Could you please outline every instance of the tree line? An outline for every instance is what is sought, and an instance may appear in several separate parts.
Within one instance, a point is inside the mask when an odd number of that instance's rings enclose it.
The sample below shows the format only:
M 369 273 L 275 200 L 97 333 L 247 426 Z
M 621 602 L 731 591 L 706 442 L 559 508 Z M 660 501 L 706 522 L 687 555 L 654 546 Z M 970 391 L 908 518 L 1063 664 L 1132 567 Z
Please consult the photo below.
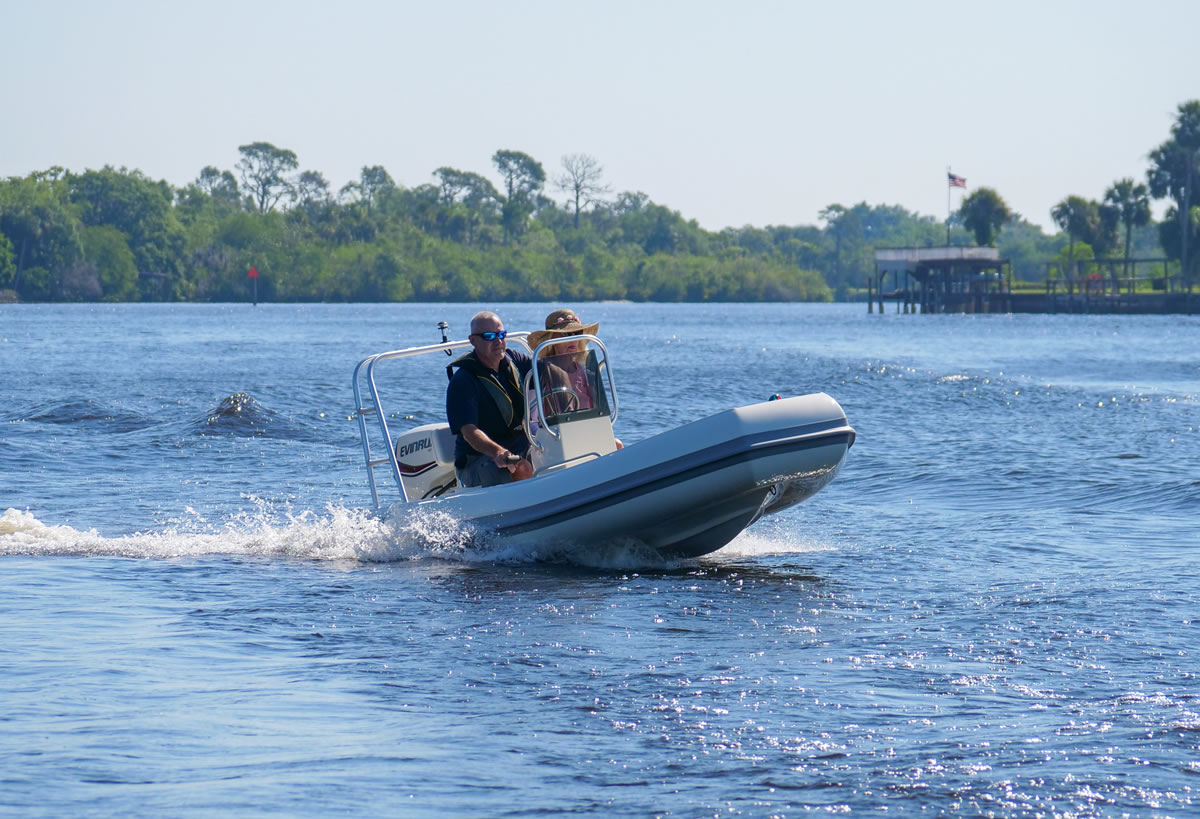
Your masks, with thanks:
M 1045 261 L 1066 250 L 1072 260 L 1086 255 L 1165 253 L 1180 260 L 1199 256 L 1193 190 L 1200 155 L 1200 101 L 1182 104 L 1170 139 L 1152 153 L 1148 183 L 1118 180 L 1100 203 L 1069 196 L 1052 211 L 1062 234 L 1050 235 L 1011 212 L 995 190 L 983 187 L 968 196 L 949 224 L 891 205 L 830 205 L 820 213 L 821 225 L 747 227 L 710 231 L 639 192 L 611 192 L 598 159 L 584 154 L 565 155 L 552 173 L 527 153 L 499 149 L 491 159 L 498 186 L 479 172 L 446 167 L 435 169 L 429 182 L 409 188 L 396 183 L 383 166 L 364 166 L 357 178 L 335 191 L 320 171 L 301 169 L 296 153 L 262 141 L 239 146 L 240 159 L 232 170 L 204 167 L 193 182 L 178 188 L 123 167 L 71 172 L 58 167 L 0 181 L 0 290 L 26 301 L 233 301 L 247 298 L 247 270 L 256 268 L 261 299 L 292 301 L 561 301 L 617 299 L 665 301 L 823 301 L 847 298 L 872 271 L 874 247 L 922 246 L 976 242 L 998 245 L 1019 278 L 1035 281 L 1045 275 Z M 1151 223 L 1148 197 L 1169 197 L 1175 204 L 1162 224 Z
M 1200 264 L 1200 204 L 1195 189 L 1200 180 L 1200 99 L 1180 104 L 1168 138 L 1149 153 L 1150 166 L 1144 183 L 1128 177 L 1113 181 L 1099 201 L 1071 194 L 1054 205 L 1049 214 L 1067 240 L 1067 247 L 1058 253 L 1058 259 L 1066 262 L 1066 270 L 1074 270 L 1078 260 L 1121 256 L 1125 275 L 1129 276 L 1130 258 L 1142 250 L 1142 255 L 1157 254 L 1176 261 L 1187 280 L 1194 280 Z M 1004 200 L 994 189 L 982 187 L 964 199 L 957 218 L 980 246 L 996 245 L 1001 232 L 1020 219 L 1012 214 Z M 1151 199 L 1167 199 L 1169 203 L 1162 223 L 1152 224 Z M 1135 242 L 1135 232 L 1142 232 L 1142 243 Z

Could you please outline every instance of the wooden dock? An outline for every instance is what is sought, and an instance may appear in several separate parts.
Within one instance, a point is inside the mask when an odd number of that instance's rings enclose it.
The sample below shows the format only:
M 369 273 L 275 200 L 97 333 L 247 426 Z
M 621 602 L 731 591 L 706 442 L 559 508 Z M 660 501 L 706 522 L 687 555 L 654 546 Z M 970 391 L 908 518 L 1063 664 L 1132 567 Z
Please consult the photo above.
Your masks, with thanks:
M 1072 271 L 1062 271 L 1058 262 L 1048 263 L 1044 291 L 1013 291 L 1011 265 L 995 248 L 962 247 L 888 248 L 875 250 L 875 274 L 868 283 L 868 312 L 884 312 L 884 302 L 895 302 L 896 312 L 922 313 L 1192 314 L 1200 311 L 1200 290 L 1180 276 L 1119 276 L 1121 270 L 1137 271 L 1138 266 L 1154 263 L 1166 269 L 1167 259 L 1116 259 L 1088 260 L 1077 263 Z

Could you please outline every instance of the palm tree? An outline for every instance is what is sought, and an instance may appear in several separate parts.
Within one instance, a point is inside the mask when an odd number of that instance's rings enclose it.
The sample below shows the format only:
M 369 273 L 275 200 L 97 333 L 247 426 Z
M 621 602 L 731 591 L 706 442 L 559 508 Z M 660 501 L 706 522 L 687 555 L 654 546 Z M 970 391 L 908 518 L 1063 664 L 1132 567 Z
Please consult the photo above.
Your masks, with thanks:
M 1129 278 L 1129 264 L 1132 228 L 1147 225 L 1151 218 L 1149 190 L 1146 185 L 1134 182 L 1132 178 L 1123 178 L 1109 187 L 1105 194 L 1105 202 L 1116 209 L 1125 227 L 1124 258 L 1125 277 Z
M 1192 100 L 1179 105 L 1177 119 L 1171 129 L 1171 138 L 1150 152 L 1151 167 L 1147 174 L 1151 194 L 1156 198 L 1170 197 L 1176 201 L 1174 212 L 1179 224 L 1181 269 L 1185 276 L 1190 276 L 1189 236 L 1193 233 L 1191 216 L 1195 182 L 1200 161 L 1200 100 Z
M 1074 256 L 1074 246 L 1076 238 L 1083 238 L 1087 236 L 1090 229 L 1091 213 L 1093 204 L 1081 197 L 1072 195 L 1061 201 L 1052 208 L 1051 215 L 1058 228 L 1067 233 L 1069 238 L 1069 263 L 1071 279 L 1075 279 Z
M 962 202 L 959 213 L 965 227 L 973 233 L 979 246 L 984 247 L 993 245 L 996 236 L 1003 225 L 1011 220 L 1011 212 L 1007 205 L 997 192 L 990 188 L 981 187 Z

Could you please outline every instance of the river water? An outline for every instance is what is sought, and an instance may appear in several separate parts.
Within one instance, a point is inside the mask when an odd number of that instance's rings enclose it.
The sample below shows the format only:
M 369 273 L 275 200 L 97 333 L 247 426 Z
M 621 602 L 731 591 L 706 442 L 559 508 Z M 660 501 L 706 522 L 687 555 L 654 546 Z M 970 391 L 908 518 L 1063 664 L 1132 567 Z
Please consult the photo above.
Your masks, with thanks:
M 107 815 L 797 816 L 817 812 L 1034 816 L 1197 815 L 1200 801 L 1200 318 L 1181 316 L 869 316 L 862 305 L 579 305 L 582 318 L 600 322 L 622 401 L 617 433 L 628 445 L 689 420 L 773 395 L 826 391 L 840 401 L 859 436 L 839 477 L 816 497 L 756 526 L 703 560 L 670 564 L 617 553 L 588 565 L 544 564 L 516 549 L 464 552 L 451 520 L 391 525 L 374 516 L 352 414 L 351 369 L 367 353 L 436 341 L 440 318 L 461 338 L 474 305 L 0 305 L 0 811 L 26 816 Z M 398 385 L 393 424 L 440 419 L 444 375 L 418 367 Z M 509 329 L 534 329 L 554 304 L 500 305 Z

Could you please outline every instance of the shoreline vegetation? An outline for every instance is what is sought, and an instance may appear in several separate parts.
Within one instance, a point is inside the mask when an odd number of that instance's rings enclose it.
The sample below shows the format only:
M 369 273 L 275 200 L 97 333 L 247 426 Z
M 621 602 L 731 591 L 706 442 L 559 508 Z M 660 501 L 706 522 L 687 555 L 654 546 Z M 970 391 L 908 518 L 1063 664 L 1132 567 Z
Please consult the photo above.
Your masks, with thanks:
M 1049 235 L 1009 209 L 995 189 L 980 186 L 967 196 L 948 222 L 894 205 L 832 204 L 820 212 L 821 225 L 747 227 L 710 231 L 639 192 L 611 192 L 599 161 L 585 154 L 566 155 L 551 174 L 537 159 L 516 150 L 498 150 L 491 159 L 499 186 L 477 172 L 444 167 L 432 171 L 432 181 L 409 188 L 396 183 L 383 166 L 368 166 L 336 193 L 320 171 L 302 170 L 296 153 L 261 141 L 238 147 L 241 159 L 232 171 L 205 166 L 194 181 L 180 189 L 124 167 L 74 172 L 58 167 L 0 181 L 0 303 L 58 301 L 354 301 L 441 302 L 584 301 L 855 301 L 873 269 L 876 248 L 991 244 L 1010 262 L 1015 281 L 1035 285 L 1096 258 L 1160 257 L 1168 260 L 1148 274 L 1166 273 L 1166 265 L 1194 277 L 1200 245 L 1200 100 L 1180 104 L 1169 138 L 1151 152 L 1146 184 L 1123 178 L 1112 183 L 1101 202 L 1068 195 L 1050 211 L 1060 233 Z M 1164 220 L 1155 224 L 1150 213 L 1151 198 L 1169 200 Z

